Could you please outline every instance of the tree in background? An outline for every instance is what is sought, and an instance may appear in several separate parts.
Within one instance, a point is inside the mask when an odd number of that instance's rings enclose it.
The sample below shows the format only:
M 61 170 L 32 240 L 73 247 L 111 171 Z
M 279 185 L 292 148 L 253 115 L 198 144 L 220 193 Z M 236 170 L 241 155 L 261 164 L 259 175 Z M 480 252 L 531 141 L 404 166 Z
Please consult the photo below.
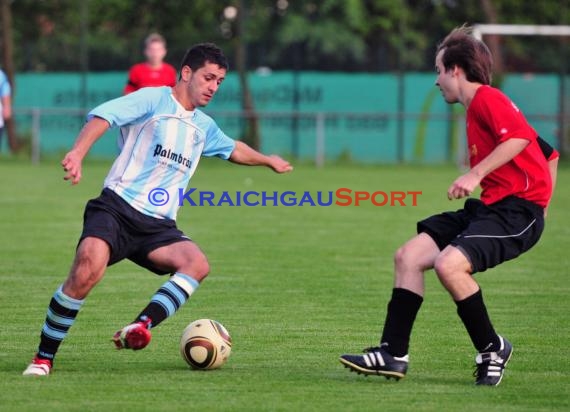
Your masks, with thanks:
M 435 46 L 452 28 L 465 23 L 489 22 L 527 24 L 569 24 L 569 1 L 548 0 L 525 2 L 517 0 L 487 0 L 471 1 L 449 0 L 247 0 L 246 26 L 242 28 L 224 18 L 224 11 L 229 5 L 238 8 L 240 0 L 194 0 L 190 2 L 171 0 L 81 0 L 89 4 L 89 18 L 87 29 L 88 61 L 90 71 L 125 70 L 139 58 L 143 39 L 149 32 L 158 31 L 164 35 L 169 45 L 168 62 L 176 66 L 190 44 L 207 41 L 216 42 L 226 53 L 232 67 L 237 67 L 243 92 L 242 107 L 253 115 L 254 104 L 247 80 L 247 72 L 262 66 L 277 70 L 351 71 L 395 72 L 410 71 L 432 71 Z M 81 67 L 81 8 L 76 0 L 16 0 L 0 0 L 13 17 L 14 61 L 13 67 L 17 71 L 79 71 Z M 524 71 L 565 72 L 568 41 L 533 37 L 502 37 L 499 42 L 492 38 L 486 39 L 493 50 L 499 71 Z M 244 138 L 251 138 L 250 144 L 257 146 L 256 118 L 252 117 L 244 132 Z M 3 23 L 3 31 L 9 31 L 9 27 Z
M 242 109 L 246 114 L 246 125 L 243 133 L 241 139 L 256 150 L 260 150 L 260 141 L 259 118 L 255 110 L 254 100 L 248 79 L 248 59 L 247 55 L 248 31 L 247 15 L 248 15 L 247 0 L 239 0 L 238 5 L 237 34 L 236 32 L 237 45 L 235 50 L 236 54 L 236 65 L 239 75 L 242 94 Z
M 455 0 L 324 0 L 320 1 L 248 0 L 247 37 L 248 69 L 266 65 L 275 70 L 291 70 L 294 64 L 293 52 L 298 49 L 302 52 L 302 68 L 307 70 L 396 71 L 402 64 L 409 70 L 432 70 L 434 43 L 452 28 L 465 23 L 489 22 L 495 19 L 500 23 L 568 24 L 568 3 L 555 0 L 524 2 L 517 0 L 483 0 L 466 2 Z M 138 60 L 144 37 L 153 30 L 164 34 L 169 44 L 168 62 L 176 65 L 190 44 L 206 41 L 217 42 L 227 53 L 234 67 L 236 56 L 223 12 L 226 7 L 236 5 L 236 0 L 195 0 L 188 2 L 169 0 L 83 0 L 89 2 L 89 52 L 90 70 L 124 70 Z M 13 51 L 16 71 L 52 71 L 79 70 L 78 50 L 80 41 L 80 8 L 75 0 L 19 0 L 8 1 L 13 15 L 14 43 L 19 46 Z M 502 38 L 505 71 L 520 68 L 527 70 L 555 71 L 561 66 L 560 43 L 536 38 Z M 486 13 L 486 4 L 495 10 Z M 534 53 L 527 53 L 530 46 Z M 406 51 L 401 62 L 402 50 Z

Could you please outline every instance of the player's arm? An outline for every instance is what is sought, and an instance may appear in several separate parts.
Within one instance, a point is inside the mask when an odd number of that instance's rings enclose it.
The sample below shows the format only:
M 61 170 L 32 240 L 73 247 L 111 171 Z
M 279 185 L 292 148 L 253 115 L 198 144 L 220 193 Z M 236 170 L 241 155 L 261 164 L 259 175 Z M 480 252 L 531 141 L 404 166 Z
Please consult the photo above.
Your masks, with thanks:
M 557 174 L 557 168 L 558 164 L 559 154 L 554 148 L 543 139 L 539 135 L 537 138 L 537 142 L 544 156 L 548 163 L 550 173 L 552 182 L 552 190 L 554 190 L 556 184 Z
M 537 142 L 546 160 L 547 160 L 550 174 L 552 183 L 552 191 L 553 193 L 555 188 L 557 177 L 557 169 L 558 165 L 559 153 L 550 145 L 539 136 L 537 138 Z M 545 218 L 547 214 L 548 205 L 544 211 Z
M 285 173 L 290 171 L 294 168 L 287 161 L 276 155 L 272 155 L 268 156 L 256 151 L 246 144 L 240 141 L 236 141 L 234 150 L 232 152 L 229 158 L 231 162 L 244 165 L 257 166 L 257 165 L 269 167 L 278 173 Z
M 556 184 L 557 175 L 558 159 L 559 159 L 558 155 L 548 160 L 548 164 L 552 182 L 552 192 L 553 194 Z M 547 216 L 548 208 L 548 204 L 544 210 L 544 214 L 545 218 Z
M 523 138 L 510 138 L 500 144 L 485 158 L 468 172 L 455 180 L 449 188 L 447 194 L 449 199 L 459 199 L 470 195 L 480 183 L 483 178 L 496 169 L 504 165 L 525 149 L 531 141 Z
M 11 101 L 11 97 L 10 95 L 6 95 L 1 98 L 2 104 L 1 103 L 2 109 L 2 115 L 5 120 L 7 120 L 11 118 L 12 114 Z
M 548 161 L 548 164 L 552 182 L 552 191 L 554 191 L 556 185 L 557 175 L 557 170 L 559 157 L 556 157 Z
M 107 120 L 94 116 L 84 126 L 80 132 L 73 147 L 65 156 L 61 163 L 66 173 L 63 180 L 70 180 L 73 185 L 79 183 L 81 176 L 82 161 L 85 156 L 94 143 L 106 132 L 110 126 Z

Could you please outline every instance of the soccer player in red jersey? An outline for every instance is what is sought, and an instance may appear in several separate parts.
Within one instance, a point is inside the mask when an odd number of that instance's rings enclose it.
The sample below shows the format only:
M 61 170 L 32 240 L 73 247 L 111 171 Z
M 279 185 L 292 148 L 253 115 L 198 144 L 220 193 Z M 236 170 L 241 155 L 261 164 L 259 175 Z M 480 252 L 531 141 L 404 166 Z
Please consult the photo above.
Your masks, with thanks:
M 124 90 L 124 94 L 130 93 L 144 87 L 150 87 L 167 86 L 174 87 L 176 83 L 176 69 L 171 65 L 163 61 L 167 52 L 165 39 L 159 34 L 154 33 L 145 38 L 145 48 L 144 53 L 146 57 L 146 62 L 135 64 L 129 71 L 128 82 Z
M 453 30 L 438 47 L 435 62 L 437 77 L 436 82 L 447 104 L 460 103 L 467 109 L 466 125 L 470 164 L 470 170 L 455 180 L 447 190 L 449 200 L 469 197 L 480 184 L 482 190 L 480 199 L 467 198 L 463 209 L 435 215 L 417 223 L 417 235 L 402 246 L 395 254 L 395 282 L 379 346 L 367 349 L 363 355 L 344 355 L 339 359 L 345 366 L 358 373 L 382 375 L 399 379 L 407 373 L 409 340 L 414 322 L 423 300 L 425 271 L 433 268 L 442 284 L 450 294 L 457 306 L 457 311 L 478 353 L 476 357 L 476 384 L 496 386 L 500 383 L 513 350 L 512 344 L 504 337 L 496 333 L 487 311 L 480 288 L 473 275 L 515 258 L 528 250 L 538 242 L 544 227 L 544 219 L 556 179 L 558 153 L 537 134 L 514 103 L 499 90 L 490 86 L 491 80 L 492 56 L 486 45 L 472 36 L 469 28 L 464 26 Z

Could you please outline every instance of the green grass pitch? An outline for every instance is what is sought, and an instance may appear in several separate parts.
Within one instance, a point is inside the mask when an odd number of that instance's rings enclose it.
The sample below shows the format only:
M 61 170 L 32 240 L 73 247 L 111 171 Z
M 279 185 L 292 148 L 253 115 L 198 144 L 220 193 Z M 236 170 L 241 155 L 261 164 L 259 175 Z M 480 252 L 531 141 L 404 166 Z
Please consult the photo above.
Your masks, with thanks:
M 0 165 L 0 260 L 1 264 L 0 315 L 0 411 L 222 410 L 255 410 L 510 411 L 569 410 L 570 359 L 568 256 L 570 211 L 569 168 L 561 168 L 556 193 L 541 242 L 523 257 L 477 276 L 497 330 L 514 342 L 514 354 L 501 386 L 494 388 L 474 387 L 472 373 L 475 353 L 449 298 L 431 271 L 427 275 L 426 298 L 412 337 L 409 374 L 399 382 L 349 373 L 338 361 L 338 356 L 377 343 L 392 285 L 392 256 L 397 247 L 415 233 L 415 221 L 436 212 L 462 207 L 462 201 L 447 201 L 445 191 L 459 172 L 453 167 L 388 166 L 384 167 L 328 166 L 322 170 L 300 165 L 292 174 L 281 176 L 261 168 L 240 167 L 217 160 L 204 161 L 190 185 L 200 190 L 223 191 L 327 191 L 345 187 L 355 190 L 422 191 L 416 207 L 333 206 L 327 207 L 181 207 L 178 226 L 194 239 L 210 257 L 211 275 L 180 312 L 153 330 L 153 341 L 143 352 L 115 351 L 110 339 L 115 331 L 132 320 L 164 280 L 126 261 L 110 268 L 102 282 L 94 289 L 59 352 L 53 374 L 46 379 L 25 378 L 20 375 L 35 351 L 49 298 L 67 274 L 81 226 L 84 202 L 98 194 L 109 163 L 87 162 L 81 185 L 72 188 L 61 180 L 63 175 L 56 161 L 46 161 L 40 166 L 4 159 Z M 190 371 L 177 352 L 181 332 L 190 321 L 209 317 L 223 322 L 235 341 L 231 358 L 222 369 L 208 372 Z

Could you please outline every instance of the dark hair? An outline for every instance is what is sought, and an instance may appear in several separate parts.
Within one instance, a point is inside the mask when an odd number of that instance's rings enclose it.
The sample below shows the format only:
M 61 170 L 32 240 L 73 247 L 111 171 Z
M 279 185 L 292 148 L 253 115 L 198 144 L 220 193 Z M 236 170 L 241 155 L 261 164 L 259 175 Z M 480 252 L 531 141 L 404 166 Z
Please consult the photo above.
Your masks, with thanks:
M 188 49 L 181 62 L 180 69 L 181 69 L 185 66 L 189 66 L 193 72 L 204 66 L 207 62 L 216 64 L 221 68 L 228 70 L 229 67 L 227 59 L 219 47 L 212 43 L 200 43 Z
M 451 31 L 443 41 L 437 46 L 437 53 L 444 49 L 442 57 L 442 63 L 446 71 L 450 70 L 455 66 L 460 67 L 465 73 L 468 81 L 489 85 L 492 79 L 492 70 L 493 60 L 491 52 L 483 42 L 475 38 L 472 34 L 472 29 L 468 26 L 464 25 Z

